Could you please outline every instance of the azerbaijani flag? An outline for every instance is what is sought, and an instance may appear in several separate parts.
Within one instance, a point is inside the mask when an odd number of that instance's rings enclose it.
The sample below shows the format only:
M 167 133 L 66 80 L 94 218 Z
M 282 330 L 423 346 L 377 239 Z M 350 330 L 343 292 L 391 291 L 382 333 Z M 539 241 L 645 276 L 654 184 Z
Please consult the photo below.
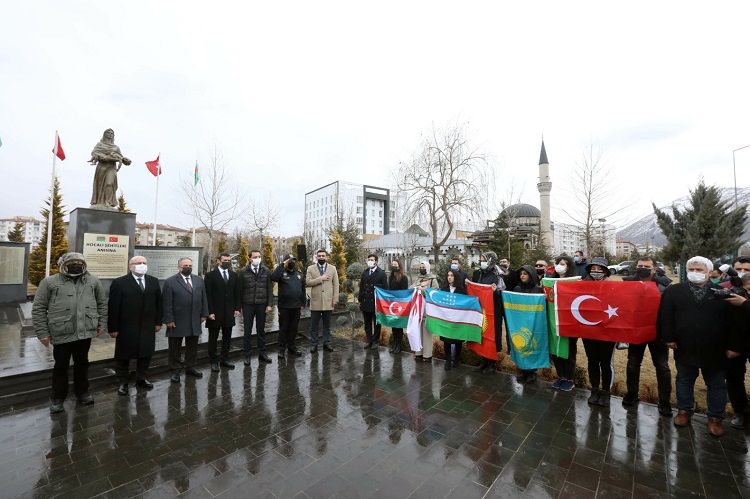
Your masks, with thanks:
M 198 163 L 196 159 L 194 174 L 194 186 L 198 184 L 200 179 L 199 174 L 199 172 Z
M 481 342 L 482 336 L 483 314 L 477 297 L 437 290 L 428 290 L 425 297 L 425 327 L 430 333 L 452 339 L 476 342 Z
M 403 328 L 407 327 L 416 289 L 398 290 L 388 291 L 375 286 L 375 297 L 376 321 L 380 324 L 390 327 Z
M 497 357 L 495 337 L 494 306 L 494 291 L 490 285 L 473 283 L 467 280 L 466 285 L 468 295 L 477 297 L 483 313 L 483 321 L 480 341 L 475 342 L 471 341 L 467 343 L 467 347 L 482 357 L 496 361 Z
M 529 370 L 549 367 L 549 349 L 546 308 L 546 298 L 544 294 L 532 294 L 503 291 L 503 298 L 505 318 L 511 346 L 511 358 L 521 370 Z
M 569 355 L 569 342 L 568 338 L 559 336 L 557 330 L 555 316 L 555 295 L 554 291 L 555 283 L 559 281 L 574 281 L 581 280 L 579 276 L 564 278 L 542 278 L 542 288 L 547 300 L 547 316 L 548 338 L 550 354 L 554 355 L 563 359 L 567 359 Z

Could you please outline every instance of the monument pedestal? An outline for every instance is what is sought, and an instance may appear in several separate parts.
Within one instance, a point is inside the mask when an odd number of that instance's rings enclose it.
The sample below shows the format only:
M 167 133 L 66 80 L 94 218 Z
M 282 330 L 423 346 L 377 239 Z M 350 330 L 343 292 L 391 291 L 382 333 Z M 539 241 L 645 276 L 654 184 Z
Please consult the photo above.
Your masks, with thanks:
M 113 279 L 125 275 L 128 271 L 128 261 L 134 256 L 135 238 L 136 214 L 83 208 L 76 208 L 70 212 L 69 235 L 69 251 L 81 252 L 86 259 L 88 271 L 99 278 L 107 289 Z

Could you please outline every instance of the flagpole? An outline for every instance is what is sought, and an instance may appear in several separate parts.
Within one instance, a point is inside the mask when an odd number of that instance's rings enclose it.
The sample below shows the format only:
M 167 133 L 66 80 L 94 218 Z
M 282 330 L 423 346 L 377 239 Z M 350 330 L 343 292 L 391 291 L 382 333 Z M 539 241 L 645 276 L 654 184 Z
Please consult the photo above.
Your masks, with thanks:
M 47 245 L 46 260 L 45 277 L 49 277 L 50 273 L 51 255 L 52 230 L 53 220 L 54 198 L 55 172 L 56 168 L 57 150 L 59 138 L 58 131 L 55 132 L 55 142 L 53 148 L 53 160 L 50 195 L 50 205 L 48 218 Z
M 156 188 L 155 205 L 155 209 L 153 231 L 153 236 L 152 240 L 153 242 L 153 246 L 156 246 L 157 236 L 157 218 L 158 202 L 159 180 L 161 174 L 160 157 L 160 151 L 158 157 L 157 171 L 158 175 L 156 176 L 157 180 Z
M 197 184 L 194 177 L 194 193 L 192 202 L 193 206 L 192 234 L 191 244 L 194 248 L 196 245 L 195 237 L 196 225 L 196 200 Z M 196 167 L 197 165 L 197 159 L 196 161 Z

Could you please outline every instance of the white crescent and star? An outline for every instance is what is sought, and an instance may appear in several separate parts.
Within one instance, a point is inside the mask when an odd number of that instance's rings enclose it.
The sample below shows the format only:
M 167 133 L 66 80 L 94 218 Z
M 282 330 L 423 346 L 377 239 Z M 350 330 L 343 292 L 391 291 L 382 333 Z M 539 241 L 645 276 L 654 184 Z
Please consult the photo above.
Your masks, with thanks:
M 389 307 L 389 311 L 391 315 L 400 315 L 400 314 L 403 309 L 399 302 L 392 302 Z M 396 312 L 394 312 L 394 306 L 398 306 L 395 308 Z
M 571 311 L 576 320 L 582 324 L 594 326 L 602 322 L 602 321 L 593 322 L 586 319 L 581 315 L 579 308 L 582 303 L 588 299 L 592 299 L 600 302 L 601 300 L 591 295 L 581 295 L 574 299 L 571 305 Z M 608 304 L 607 309 L 603 311 L 608 314 L 608 319 L 610 319 L 614 316 L 618 316 L 617 311 L 619 307 L 614 308 Z

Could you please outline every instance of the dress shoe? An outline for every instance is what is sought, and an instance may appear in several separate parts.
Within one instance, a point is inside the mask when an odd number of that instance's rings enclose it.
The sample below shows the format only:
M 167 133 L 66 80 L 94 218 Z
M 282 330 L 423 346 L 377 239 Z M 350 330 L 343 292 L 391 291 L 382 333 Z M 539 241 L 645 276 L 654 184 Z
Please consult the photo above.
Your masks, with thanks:
M 283 350 L 280 350 L 277 355 L 278 359 L 285 359 L 285 354 Z
M 675 417 L 674 416 L 673 422 L 674 426 L 679 427 L 687 427 L 690 423 L 692 415 L 686 410 L 680 409 Z
M 597 402 L 597 405 L 604 407 L 609 407 L 610 403 L 611 395 L 609 391 L 601 390 L 599 398 Z
M 64 411 L 63 399 L 54 399 L 50 407 L 50 413 L 54 414 L 55 413 L 59 413 Z
M 745 427 L 745 414 L 741 413 L 737 413 L 732 419 L 730 423 L 731 427 L 737 429 L 744 429 Z
M 244 360 L 244 365 L 246 366 L 250 366 L 251 364 L 251 358 L 249 357 L 245 357 Z
M 148 389 L 153 389 L 154 387 L 153 383 L 145 379 L 141 379 L 143 380 L 137 380 L 136 382 L 136 386 L 137 386 Z
M 315 345 L 310 349 L 310 353 L 313 354 L 318 352 L 318 347 L 319 346 Z
M 493 375 L 497 372 L 496 367 L 496 362 L 489 360 L 487 364 L 482 372 L 482 374 L 487 375 Z
M 265 353 L 259 355 L 259 362 L 268 363 L 268 364 L 272 363 L 272 359 L 270 359 Z
M 117 393 L 121 396 L 127 396 L 128 394 L 128 383 L 122 383 L 124 384 L 120 384 Z
M 390 346 L 388 351 L 390 352 L 388 353 L 395 353 L 395 344 L 391 344 L 391 346 Z
M 189 368 L 185 370 L 185 374 L 199 379 L 203 377 L 203 373 L 202 373 L 195 368 Z
M 394 354 L 400 354 L 402 351 L 402 347 L 400 341 L 394 348 Z
M 293 355 L 296 356 L 301 356 L 303 355 L 302 352 L 295 347 L 292 348 L 288 350 L 288 352 Z
M 714 436 L 719 437 L 723 436 L 724 432 L 723 424 L 721 419 L 717 418 L 710 418 L 707 425 L 709 433 Z
M 537 379 L 537 373 L 534 369 L 534 371 L 530 371 L 527 376 L 525 383 L 530 384 L 530 383 L 534 383 Z
M 639 401 L 638 395 L 629 392 L 623 397 L 622 401 L 622 405 L 625 407 L 630 407 L 634 405 L 635 403 Z
M 235 365 L 231 363 L 228 361 L 221 361 L 220 365 L 228 369 L 235 369 Z
M 370 347 L 370 349 L 374 350 L 378 350 L 379 348 L 379 344 L 377 342 L 373 342 Z
M 211 371 L 217 372 L 220 371 L 219 364 L 218 362 L 212 362 L 211 365 Z
M 516 381 L 519 383 L 525 383 L 528 377 L 529 373 L 525 371 L 522 371 L 522 373 L 516 377 Z
M 450 358 L 447 358 L 445 362 L 444 370 L 448 371 L 451 370 L 451 366 L 452 364 Z
M 366 342 L 363 348 L 365 350 L 366 350 L 370 348 L 372 344 L 371 342 Z
M 323 346 L 323 350 L 329 352 L 333 352 L 335 351 L 333 347 L 332 346 L 328 344 L 324 344 Z
M 672 416 L 672 410 L 671 406 L 669 402 L 659 402 L 658 407 L 658 411 L 661 416 L 670 417 Z
M 483 358 L 479 361 L 481 362 L 472 370 L 475 372 L 481 373 L 485 368 L 487 365 L 487 360 Z
M 453 361 L 452 363 L 452 367 L 457 368 L 455 367 L 459 367 L 461 363 L 460 364 L 460 360 L 457 356 Z
M 587 401 L 588 405 L 598 405 L 599 400 L 600 396 L 600 392 L 598 388 L 591 388 L 591 393 Z
M 174 383 L 180 383 L 180 374 L 178 373 L 172 373 L 170 379 L 171 382 Z
M 78 397 L 78 402 L 83 405 L 90 405 L 94 403 L 94 398 L 88 393 L 84 393 Z

